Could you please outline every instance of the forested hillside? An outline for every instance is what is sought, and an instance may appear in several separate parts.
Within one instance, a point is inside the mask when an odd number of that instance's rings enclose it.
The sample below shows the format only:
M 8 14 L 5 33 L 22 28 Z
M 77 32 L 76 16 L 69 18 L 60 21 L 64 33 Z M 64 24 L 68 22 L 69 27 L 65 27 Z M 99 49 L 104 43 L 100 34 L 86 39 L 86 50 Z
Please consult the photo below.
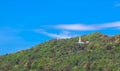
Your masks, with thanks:
M 78 37 L 76 37 L 68 39 L 64 39 L 56 40 L 57 39 L 50 40 L 47 42 L 39 44 L 27 50 L 23 50 L 15 53 L 9 54 L 4 55 L 0 56 L 0 71 L 120 71 L 120 35 L 111 36 L 105 35 L 98 33 L 94 33 L 90 34 L 81 36 L 83 41 L 89 41 L 89 43 L 85 44 L 79 44 L 78 41 Z

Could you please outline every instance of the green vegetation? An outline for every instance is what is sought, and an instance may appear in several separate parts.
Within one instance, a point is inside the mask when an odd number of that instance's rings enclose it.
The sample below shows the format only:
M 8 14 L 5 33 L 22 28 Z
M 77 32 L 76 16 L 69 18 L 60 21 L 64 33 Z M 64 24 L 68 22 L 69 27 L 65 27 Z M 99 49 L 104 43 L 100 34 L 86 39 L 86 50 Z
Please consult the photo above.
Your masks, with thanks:
M 90 42 L 90 43 L 82 45 L 78 44 L 78 37 L 73 38 L 69 39 L 62 39 L 58 40 L 54 39 L 44 43 L 38 45 L 31 48 L 27 50 L 23 50 L 16 53 L 0 56 L 0 71 L 120 71 L 120 35 L 113 36 L 109 36 L 98 33 L 95 33 L 91 34 L 82 36 L 82 40 L 85 41 L 89 40 Z

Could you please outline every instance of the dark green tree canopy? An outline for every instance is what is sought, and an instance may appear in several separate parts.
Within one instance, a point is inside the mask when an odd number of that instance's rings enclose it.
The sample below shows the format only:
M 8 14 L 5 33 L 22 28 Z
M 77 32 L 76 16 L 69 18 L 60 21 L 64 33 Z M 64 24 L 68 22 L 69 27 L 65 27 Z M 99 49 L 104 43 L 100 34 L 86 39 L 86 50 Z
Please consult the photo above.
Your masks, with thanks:
M 93 33 L 91 34 L 81 36 L 81 37 L 84 42 L 86 41 L 90 41 L 88 42 L 90 43 L 81 45 L 82 44 L 77 43 L 78 41 L 78 37 L 76 37 L 68 39 L 64 39 L 56 40 L 57 39 L 50 40 L 47 42 L 42 43 L 35 46 L 29 49 L 20 51 L 15 53 L 8 54 L 0 56 L 0 71 L 120 71 L 120 35 L 111 36 L 100 34 L 102 33 Z

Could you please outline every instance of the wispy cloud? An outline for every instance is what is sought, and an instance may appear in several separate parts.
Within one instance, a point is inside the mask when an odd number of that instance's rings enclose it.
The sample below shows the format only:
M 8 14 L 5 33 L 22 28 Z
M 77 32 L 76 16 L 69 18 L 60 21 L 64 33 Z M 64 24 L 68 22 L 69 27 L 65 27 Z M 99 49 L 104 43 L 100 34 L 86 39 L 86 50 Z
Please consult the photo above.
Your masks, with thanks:
M 117 4 L 113 5 L 117 7 L 120 6 L 120 3 L 116 3 Z
M 51 33 L 39 30 L 36 30 L 37 33 L 43 34 L 53 38 L 61 39 L 65 39 L 70 38 L 74 36 L 77 36 L 75 35 L 71 35 L 70 32 L 66 31 L 62 31 L 62 32 L 58 34 L 55 33 Z
M 98 29 L 94 26 L 96 25 L 92 25 L 90 26 L 91 25 L 78 24 L 61 24 L 59 25 L 53 26 L 57 29 L 70 30 L 93 30 Z
M 112 23 L 107 23 L 101 24 L 101 27 L 104 28 L 116 28 L 120 27 L 120 22 L 110 22 Z M 98 26 L 100 26 L 99 24 Z
M 36 29 L 35 32 L 46 35 L 53 38 L 63 39 L 70 38 L 78 35 L 74 33 L 73 35 L 73 32 L 78 32 L 80 36 L 80 32 L 84 32 L 83 31 L 87 32 L 88 30 L 88 32 L 93 31 L 100 31 L 105 29 L 109 30 L 110 29 L 116 29 L 120 30 L 119 27 L 120 29 L 120 22 L 119 21 L 117 22 L 104 23 L 100 24 L 90 24 L 92 25 L 88 24 L 65 24 L 51 25 L 49 26 L 48 24 L 47 27 L 49 27 L 49 30 L 53 30 L 57 31 L 66 30 L 64 31 L 63 31 L 59 34 L 54 33 L 50 33 L 43 30 L 46 30 L 44 28 L 42 29 Z
M 112 23 L 107 23 L 97 24 L 93 24 L 89 25 L 85 24 L 65 24 L 55 25 L 54 27 L 55 29 L 68 30 L 81 31 L 87 31 L 94 30 L 92 31 L 96 30 L 99 30 L 111 28 L 116 28 L 120 27 L 120 22 L 110 22 Z

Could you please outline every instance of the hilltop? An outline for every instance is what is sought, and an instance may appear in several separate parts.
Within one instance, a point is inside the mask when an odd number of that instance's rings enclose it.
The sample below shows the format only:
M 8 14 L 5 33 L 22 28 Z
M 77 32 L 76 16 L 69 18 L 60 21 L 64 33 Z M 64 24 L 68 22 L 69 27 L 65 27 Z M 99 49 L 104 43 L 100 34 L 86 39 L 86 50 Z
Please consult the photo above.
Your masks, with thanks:
M 94 33 L 90 34 L 81 36 L 83 41 L 89 41 L 89 43 L 87 44 L 80 45 L 78 42 L 78 37 L 76 37 L 68 39 L 64 39 L 56 40 L 57 39 L 50 40 L 46 42 L 42 43 L 30 48 L 31 49 L 24 50 L 14 53 L 0 56 L 0 71 L 120 71 L 120 35 L 111 36 L 100 34 L 102 33 Z

